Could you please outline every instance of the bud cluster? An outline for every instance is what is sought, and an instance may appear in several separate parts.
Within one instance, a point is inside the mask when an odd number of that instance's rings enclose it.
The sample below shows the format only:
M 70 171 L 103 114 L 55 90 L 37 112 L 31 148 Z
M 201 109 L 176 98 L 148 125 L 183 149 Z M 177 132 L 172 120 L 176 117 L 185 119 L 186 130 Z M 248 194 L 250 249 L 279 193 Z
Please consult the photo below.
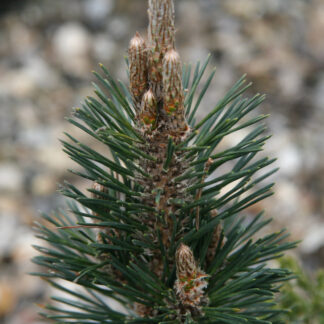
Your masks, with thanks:
M 174 4 L 172 0 L 149 0 L 149 6 L 148 13 L 149 17 L 148 46 L 141 36 L 137 33 L 130 42 L 129 51 L 130 85 L 130 89 L 134 102 L 137 113 L 137 120 L 144 129 L 144 134 L 155 128 L 160 129 L 160 134 L 170 135 L 181 140 L 186 133 L 188 128 L 184 115 L 184 98 L 182 82 L 182 73 L 180 57 L 175 50 Z
M 144 205 L 154 208 L 155 212 L 142 215 L 142 219 L 148 228 L 147 234 L 154 243 L 162 242 L 166 252 L 171 248 L 174 225 L 172 215 L 177 215 L 179 208 L 173 201 L 186 201 L 191 199 L 186 190 L 189 179 L 178 180 L 190 166 L 184 151 L 174 149 L 181 142 L 188 136 L 189 128 L 185 117 L 184 92 L 182 81 L 182 66 L 180 57 L 175 48 L 174 5 L 173 0 L 149 0 L 148 14 L 149 18 L 148 39 L 147 43 L 137 32 L 131 41 L 129 48 L 130 88 L 136 111 L 136 127 L 145 140 L 144 144 L 139 144 L 138 148 L 155 159 L 139 159 L 139 166 L 148 173 L 151 177 L 144 177 L 140 174 L 136 175 L 137 182 L 143 189 L 141 201 Z M 203 289 L 207 287 L 207 280 L 209 276 L 198 267 L 192 251 L 188 246 L 181 244 L 175 254 L 168 253 L 167 267 L 170 272 L 176 262 L 177 278 L 174 284 L 174 289 L 177 298 L 176 309 L 182 323 L 183 314 L 189 313 L 196 315 L 201 313 L 202 306 L 206 304 L 208 300 Z M 151 271 L 160 278 L 163 274 L 167 269 L 160 250 L 149 250 L 144 253 L 150 257 L 149 266 Z M 149 306 L 135 304 L 134 309 L 139 316 L 146 317 L 153 316 L 156 310 Z M 187 222 L 186 218 L 181 226 Z

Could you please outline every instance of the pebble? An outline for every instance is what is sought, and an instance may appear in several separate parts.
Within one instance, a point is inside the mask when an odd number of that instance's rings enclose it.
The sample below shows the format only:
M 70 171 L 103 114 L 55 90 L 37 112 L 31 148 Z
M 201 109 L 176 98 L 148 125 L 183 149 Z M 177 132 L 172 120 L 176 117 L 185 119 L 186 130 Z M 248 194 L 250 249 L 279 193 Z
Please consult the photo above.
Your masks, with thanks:
M 15 292 L 12 286 L 7 282 L 0 281 L 0 317 L 2 317 L 6 315 L 11 312 L 14 308 L 16 304 L 17 300 L 17 295 L 16 297 Z
M 301 154 L 296 145 L 291 144 L 290 146 L 289 144 L 285 146 L 283 145 L 282 149 L 278 152 L 277 156 L 278 160 L 278 164 L 281 173 L 286 175 L 287 176 L 294 176 L 300 171 L 302 164 Z
M 54 174 L 45 174 L 37 173 L 35 177 L 33 177 L 31 185 L 31 191 L 33 195 L 40 196 L 49 196 L 56 192 L 57 186 L 57 180 Z
M 92 45 L 94 57 L 97 61 L 104 62 L 111 61 L 116 55 L 117 57 L 117 50 L 118 48 L 116 44 L 110 36 L 103 33 L 94 37 L 93 42 L 93 47 Z
M 303 240 L 300 245 L 300 250 L 301 248 L 302 253 L 309 254 L 313 253 L 318 250 L 322 247 L 324 247 L 324 223 L 313 223 L 309 228 L 305 229 L 305 235 Z
M 48 147 L 53 139 L 53 137 L 51 131 L 46 127 L 39 125 L 41 126 L 35 127 L 28 127 L 21 129 L 19 134 L 17 138 L 17 142 L 21 145 L 25 147 L 33 150 L 37 150 Z
M 302 88 L 302 82 L 303 82 L 302 78 L 302 74 L 292 65 L 287 65 L 281 69 L 280 70 L 277 77 L 278 83 L 282 96 L 286 98 L 298 97 Z
M 308 15 L 309 27 L 307 30 L 307 37 L 308 45 L 312 52 L 316 56 L 314 57 L 322 63 L 324 59 L 324 45 L 323 41 L 324 25 L 324 5 L 322 1 L 314 1 L 315 5 L 311 6 Z
M 324 119 L 324 79 L 324 74 L 323 72 L 320 76 L 320 78 L 314 90 L 314 104 L 315 104 L 317 109 L 321 112 L 322 119 Z
M 296 175 L 300 170 L 302 166 L 302 155 L 298 147 L 294 142 L 292 136 L 287 132 L 280 133 L 276 131 L 273 136 L 270 140 L 268 149 L 273 153 L 271 154 L 277 158 L 276 164 L 280 169 L 279 174 L 285 177 L 292 177 Z
M 113 36 L 115 40 L 119 40 L 121 39 L 130 33 L 129 22 L 129 20 L 125 17 L 114 17 L 110 19 L 109 19 L 107 32 Z
M 0 192 L 3 193 L 18 193 L 23 184 L 24 175 L 23 175 L 22 171 L 19 167 L 19 166 L 12 163 L 1 163 L 0 166 Z
M 108 0 L 110 1 L 104 0 L 87 0 L 83 2 L 84 12 L 85 16 L 91 20 L 95 22 L 96 22 L 107 19 L 107 16 L 111 14 L 113 10 L 115 5 L 115 1 L 113 0 Z
M 23 230 L 22 227 L 19 227 L 19 220 L 14 213 L 2 213 L 0 216 L 0 249 L 1 255 L 3 252 L 8 253 L 15 249 L 19 235 L 22 234 Z
M 56 31 L 54 35 L 52 40 L 53 48 L 58 64 L 61 64 L 62 68 L 68 72 L 75 75 L 82 75 L 86 72 L 89 67 L 88 56 L 90 51 L 91 45 L 91 38 L 88 32 L 80 23 L 73 22 L 69 22 L 60 26 Z

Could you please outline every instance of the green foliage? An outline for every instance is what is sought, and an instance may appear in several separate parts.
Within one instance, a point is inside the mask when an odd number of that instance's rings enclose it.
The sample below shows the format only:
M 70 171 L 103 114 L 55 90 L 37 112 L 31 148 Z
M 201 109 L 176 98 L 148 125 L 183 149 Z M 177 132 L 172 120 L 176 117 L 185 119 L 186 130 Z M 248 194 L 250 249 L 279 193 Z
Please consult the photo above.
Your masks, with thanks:
M 62 141 L 66 154 L 83 168 L 82 172 L 70 170 L 84 179 L 97 182 L 108 189 L 103 193 L 90 188 L 88 193 L 84 193 L 68 182 L 60 191 L 72 200 L 68 205 L 70 212 L 61 211 L 52 215 L 43 215 L 48 224 L 38 224 L 38 237 L 46 241 L 48 247 L 34 246 L 41 253 L 33 261 L 43 267 L 44 271 L 35 273 L 71 297 L 53 297 L 54 304 L 46 306 L 42 316 L 58 323 L 179 323 L 175 320 L 177 300 L 173 287 L 175 279 L 175 266 L 170 270 L 167 261 L 173 258 L 178 245 L 183 242 L 191 247 L 200 264 L 210 276 L 207 291 L 210 303 L 203 310 L 204 315 L 194 318 L 188 315 L 187 323 L 279 323 L 278 316 L 281 312 L 275 307 L 274 296 L 279 290 L 280 282 L 290 279 L 290 271 L 285 269 L 272 269 L 267 266 L 267 260 L 282 256 L 283 251 L 294 247 L 295 243 L 286 242 L 287 234 L 283 231 L 267 235 L 257 240 L 252 237 L 271 220 L 263 220 L 263 212 L 251 219 L 245 211 L 250 206 L 271 195 L 272 184 L 261 183 L 277 169 L 259 173 L 275 160 L 266 157 L 256 158 L 269 136 L 264 134 L 266 127 L 261 121 L 268 116 L 249 114 L 265 99 L 261 94 L 248 99 L 241 97 L 248 87 L 243 76 L 201 121 L 196 121 L 195 115 L 214 74 L 214 70 L 198 92 L 199 85 L 210 58 L 201 66 L 198 62 L 192 74 L 190 65 L 185 67 L 183 73 L 183 86 L 188 89 L 185 101 L 187 118 L 193 131 L 187 140 L 177 145 L 170 140 L 164 167 L 168 167 L 172 154 L 184 150 L 190 168 L 182 175 L 182 179 L 197 179 L 186 191 L 193 198 L 189 203 L 183 200 L 175 201 L 179 209 L 179 215 L 171 215 L 174 226 L 169 251 L 165 250 L 161 238 L 158 243 L 151 241 L 147 234 L 149 229 L 142 219 L 143 213 L 152 213 L 160 217 L 155 209 L 142 203 L 143 187 L 137 182 L 136 173 L 146 178 L 151 176 L 136 163 L 140 159 L 155 160 L 152 156 L 145 154 L 136 144 L 148 145 L 134 127 L 134 113 L 130 95 L 125 85 L 114 80 L 106 69 L 102 67 L 104 77 L 96 73 L 102 88 L 94 84 L 96 97 L 88 97 L 83 106 L 75 110 L 74 116 L 68 121 L 110 149 L 110 156 L 96 151 L 68 134 L 68 140 Z M 165 264 L 161 279 L 148 269 L 145 251 L 159 249 Z M 220 240 L 211 263 L 207 265 L 206 256 L 215 228 L 220 222 L 224 223 L 222 237 L 226 237 L 226 243 L 222 245 Z M 224 150 L 219 149 L 219 145 L 225 137 L 242 129 L 249 129 L 249 133 L 232 147 Z M 131 309 L 134 302 L 156 309 L 155 315 L 149 318 L 141 318 Z M 76 290 L 56 281 L 58 279 L 77 284 L 83 291 Z M 198 206 L 200 213 L 200 227 L 196 226 L 194 221 Z M 190 225 L 183 229 L 180 223 L 189 216 Z M 97 226 L 103 229 L 98 240 L 94 230 Z M 116 272 L 121 273 L 125 281 L 119 282 L 115 277 Z M 209 169 L 205 171 L 205 163 L 211 157 L 212 162 Z M 227 164 L 227 171 L 220 173 L 219 168 Z M 111 300 L 119 304 L 119 308 L 111 307 Z M 217 217 L 212 217 L 211 212 L 217 208 Z M 118 231 L 119 237 L 112 235 L 114 230 Z M 194 199 L 200 191 L 199 199 Z M 157 236 L 162 236 L 157 228 Z M 97 198 L 90 196 L 91 191 Z
M 320 324 L 324 323 L 324 270 L 319 270 L 316 274 L 315 278 L 305 272 L 294 258 L 290 257 L 285 257 L 280 260 L 281 267 L 289 269 L 296 275 L 296 279 L 290 282 L 285 283 L 282 289 L 282 292 L 279 299 L 279 307 L 288 311 L 283 317 L 284 323 L 295 324 Z

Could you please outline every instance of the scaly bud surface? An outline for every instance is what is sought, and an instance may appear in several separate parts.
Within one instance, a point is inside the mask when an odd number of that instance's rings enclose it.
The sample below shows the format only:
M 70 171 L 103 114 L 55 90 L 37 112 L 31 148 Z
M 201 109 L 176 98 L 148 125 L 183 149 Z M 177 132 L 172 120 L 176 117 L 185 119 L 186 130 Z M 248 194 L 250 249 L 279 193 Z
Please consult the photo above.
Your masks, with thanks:
M 209 276 L 200 269 L 197 266 L 193 253 L 189 247 L 185 244 L 181 244 L 176 252 L 176 257 L 177 279 L 174 286 L 179 301 L 183 308 L 184 313 L 188 310 L 195 313 L 200 313 L 200 307 L 207 302 L 207 298 L 204 295 L 204 290 L 208 284 L 207 279 Z
M 163 101 L 164 105 L 163 107 L 167 114 L 175 114 L 176 111 L 181 111 L 183 113 L 184 108 L 183 103 L 183 97 L 182 76 L 180 56 L 176 51 L 172 49 L 165 54 L 163 61 Z
M 148 77 L 147 48 L 144 40 L 139 33 L 135 33 L 137 34 L 131 39 L 128 52 L 129 54 L 129 60 L 130 82 L 130 90 L 133 97 L 136 108 L 140 109 L 143 94 L 144 94 L 148 87 Z
M 151 86 L 154 91 L 157 98 L 160 99 L 161 95 L 163 60 L 164 54 L 170 49 L 174 48 L 175 40 L 174 13 L 174 5 L 172 0 L 149 0 L 149 7 L 148 11 L 149 19 L 149 27 L 148 31 L 149 45 L 149 75 Z
M 194 256 L 190 248 L 186 245 L 182 243 L 181 243 L 179 247 L 176 252 L 176 260 L 177 278 L 181 280 L 182 279 L 190 276 L 196 272 L 197 270 L 196 262 L 195 261 Z
M 169 48 L 174 48 L 175 38 L 174 15 L 174 5 L 172 0 L 149 0 L 149 7 L 148 11 L 149 15 L 149 36 L 150 46 L 154 46 L 152 47 L 159 52 L 165 53 Z
M 173 49 L 170 49 L 165 55 L 163 61 L 163 109 L 169 117 L 169 121 L 168 123 L 173 135 L 176 137 L 183 136 L 189 128 L 188 127 L 185 117 L 184 100 L 184 96 L 182 82 L 182 73 L 181 62 L 179 54 Z
M 148 126 L 152 126 L 155 123 L 157 115 L 157 102 L 153 92 L 150 88 L 144 95 L 142 99 L 141 111 L 140 115 L 140 119 L 144 124 Z

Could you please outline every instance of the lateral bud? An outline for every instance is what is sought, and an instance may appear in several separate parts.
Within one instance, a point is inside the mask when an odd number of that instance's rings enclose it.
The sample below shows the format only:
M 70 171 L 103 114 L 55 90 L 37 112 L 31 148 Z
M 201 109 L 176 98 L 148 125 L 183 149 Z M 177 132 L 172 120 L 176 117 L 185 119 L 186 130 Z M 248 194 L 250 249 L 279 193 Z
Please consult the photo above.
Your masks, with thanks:
M 143 96 L 142 100 L 140 116 L 140 119 L 145 125 L 150 126 L 154 125 L 155 122 L 157 117 L 157 102 L 153 92 L 150 88 Z
M 208 248 L 206 256 L 206 260 L 208 265 L 209 265 L 213 262 L 215 255 L 216 250 L 219 245 L 220 245 L 221 249 L 225 244 L 227 240 L 226 236 L 225 238 L 222 222 L 220 221 L 215 228 L 212 235 L 212 239 Z M 214 219 L 218 214 L 217 210 L 216 209 L 211 211 L 211 215 Z
M 192 252 L 190 248 L 186 245 L 182 243 L 181 243 L 179 247 L 176 252 L 176 262 L 177 278 L 180 279 L 191 276 L 192 274 L 196 272 L 197 268 L 193 253 Z
M 148 87 L 148 78 L 147 55 L 147 49 L 145 41 L 137 31 L 135 35 L 131 40 L 128 48 L 129 60 L 130 84 L 130 90 L 134 100 L 135 105 L 139 110 L 141 103 L 142 97 L 144 93 Z
M 179 54 L 174 50 L 172 49 L 165 54 L 163 61 L 163 89 L 164 109 L 166 113 L 170 115 L 177 111 L 179 112 L 184 110 L 183 102 L 184 98 L 183 93 L 182 79 L 181 72 L 181 63 Z
M 175 282 L 174 288 L 176 292 L 178 298 L 183 307 L 189 310 L 193 309 L 198 312 L 200 312 L 200 307 L 208 302 L 208 298 L 204 294 L 204 290 L 208 284 L 207 279 L 209 276 L 205 273 L 197 266 L 193 253 L 189 247 L 185 244 L 181 244 L 176 252 L 176 261 L 177 279 Z

